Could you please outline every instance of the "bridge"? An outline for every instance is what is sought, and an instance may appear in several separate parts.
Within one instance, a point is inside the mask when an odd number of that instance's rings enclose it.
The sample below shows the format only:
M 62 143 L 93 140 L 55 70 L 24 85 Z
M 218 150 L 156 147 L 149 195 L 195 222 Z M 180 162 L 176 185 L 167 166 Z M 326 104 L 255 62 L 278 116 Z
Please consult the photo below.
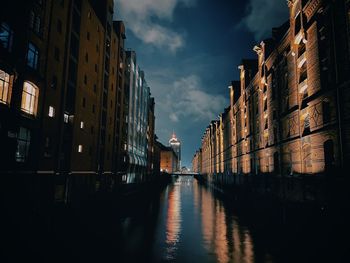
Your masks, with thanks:
M 172 173 L 172 175 L 185 176 L 192 176 L 199 175 L 199 173 L 197 173 L 189 171 L 190 172 L 176 172 Z

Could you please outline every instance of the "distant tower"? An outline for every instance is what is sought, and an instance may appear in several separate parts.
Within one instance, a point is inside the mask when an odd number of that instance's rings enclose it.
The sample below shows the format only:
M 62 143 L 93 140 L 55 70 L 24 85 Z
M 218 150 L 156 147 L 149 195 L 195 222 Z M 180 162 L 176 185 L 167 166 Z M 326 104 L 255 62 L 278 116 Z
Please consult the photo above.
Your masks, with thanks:
M 177 171 L 180 171 L 181 165 L 181 143 L 176 136 L 177 135 L 173 132 L 171 139 L 169 140 L 169 144 L 172 149 L 173 149 L 176 154 L 178 158 Z

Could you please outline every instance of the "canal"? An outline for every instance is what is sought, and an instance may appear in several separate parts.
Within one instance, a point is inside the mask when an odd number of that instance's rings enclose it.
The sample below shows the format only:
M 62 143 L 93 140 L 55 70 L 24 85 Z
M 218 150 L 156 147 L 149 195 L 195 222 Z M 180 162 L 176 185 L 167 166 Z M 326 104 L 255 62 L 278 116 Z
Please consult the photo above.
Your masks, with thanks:
M 141 196 L 125 196 L 116 203 L 108 203 L 94 202 L 80 205 L 79 208 L 56 208 L 45 214 L 35 213 L 29 217 L 30 209 L 22 211 L 10 210 L 15 213 L 8 224 L 2 228 L 3 236 L 6 240 L 5 251 L 7 262 L 13 262 L 33 260 L 37 262 L 207 262 L 233 262 L 237 263 L 270 262 L 344 262 L 339 260 L 344 258 L 348 245 L 342 238 L 346 233 L 338 234 L 345 230 L 319 214 L 315 217 L 295 221 L 295 217 L 288 221 L 285 214 L 280 218 L 278 212 L 274 216 L 253 213 L 239 212 L 233 202 L 210 188 L 201 184 L 191 176 L 179 176 L 159 192 L 147 193 Z

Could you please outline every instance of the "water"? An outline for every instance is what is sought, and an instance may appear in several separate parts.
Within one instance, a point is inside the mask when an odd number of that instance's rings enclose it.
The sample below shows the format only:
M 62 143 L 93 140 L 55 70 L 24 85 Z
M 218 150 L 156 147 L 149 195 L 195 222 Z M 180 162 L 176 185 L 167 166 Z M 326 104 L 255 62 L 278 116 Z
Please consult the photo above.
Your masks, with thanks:
M 284 212 L 282 216 L 269 215 L 270 211 L 263 215 L 239 213 L 233 203 L 211 189 L 202 185 L 190 176 L 180 176 L 159 193 L 155 191 L 136 197 L 127 196 L 115 203 L 104 202 L 90 203 L 77 209 L 56 208 L 44 213 L 34 212 L 27 206 L 20 209 L 11 207 L 7 214 L 12 214 L 12 218 L 1 229 L 5 243 L 4 249 L 7 262 L 29 261 L 44 262 L 198 262 L 202 263 L 217 262 L 251 263 L 256 262 L 276 263 L 281 262 L 346 262 L 347 250 L 347 234 L 343 226 L 349 223 L 331 221 L 321 218 L 307 218 L 300 214 L 288 216 Z
M 233 211 L 226 209 L 223 201 L 216 197 L 211 190 L 199 184 L 192 176 L 182 176 L 164 190 L 161 194 L 157 209 L 140 220 L 140 214 L 122 219 L 123 235 L 121 239 L 125 241 L 121 249 L 122 257 L 126 262 L 133 261 L 166 262 L 236 262 L 249 263 L 256 262 L 255 258 L 256 250 L 249 228 L 241 224 Z M 271 256 L 267 253 L 263 256 L 267 262 L 272 262 Z

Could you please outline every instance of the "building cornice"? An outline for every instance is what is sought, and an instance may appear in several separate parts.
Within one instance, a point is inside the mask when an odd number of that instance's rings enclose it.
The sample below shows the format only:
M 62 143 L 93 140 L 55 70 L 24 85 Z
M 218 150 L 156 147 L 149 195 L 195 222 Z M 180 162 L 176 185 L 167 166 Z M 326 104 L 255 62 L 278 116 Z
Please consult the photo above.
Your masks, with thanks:
M 303 9 L 303 10 L 307 17 L 308 21 L 309 21 L 312 16 L 313 16 L 320 6 L 322 2 L 322 0 L 313 0 L 309 1 Z

